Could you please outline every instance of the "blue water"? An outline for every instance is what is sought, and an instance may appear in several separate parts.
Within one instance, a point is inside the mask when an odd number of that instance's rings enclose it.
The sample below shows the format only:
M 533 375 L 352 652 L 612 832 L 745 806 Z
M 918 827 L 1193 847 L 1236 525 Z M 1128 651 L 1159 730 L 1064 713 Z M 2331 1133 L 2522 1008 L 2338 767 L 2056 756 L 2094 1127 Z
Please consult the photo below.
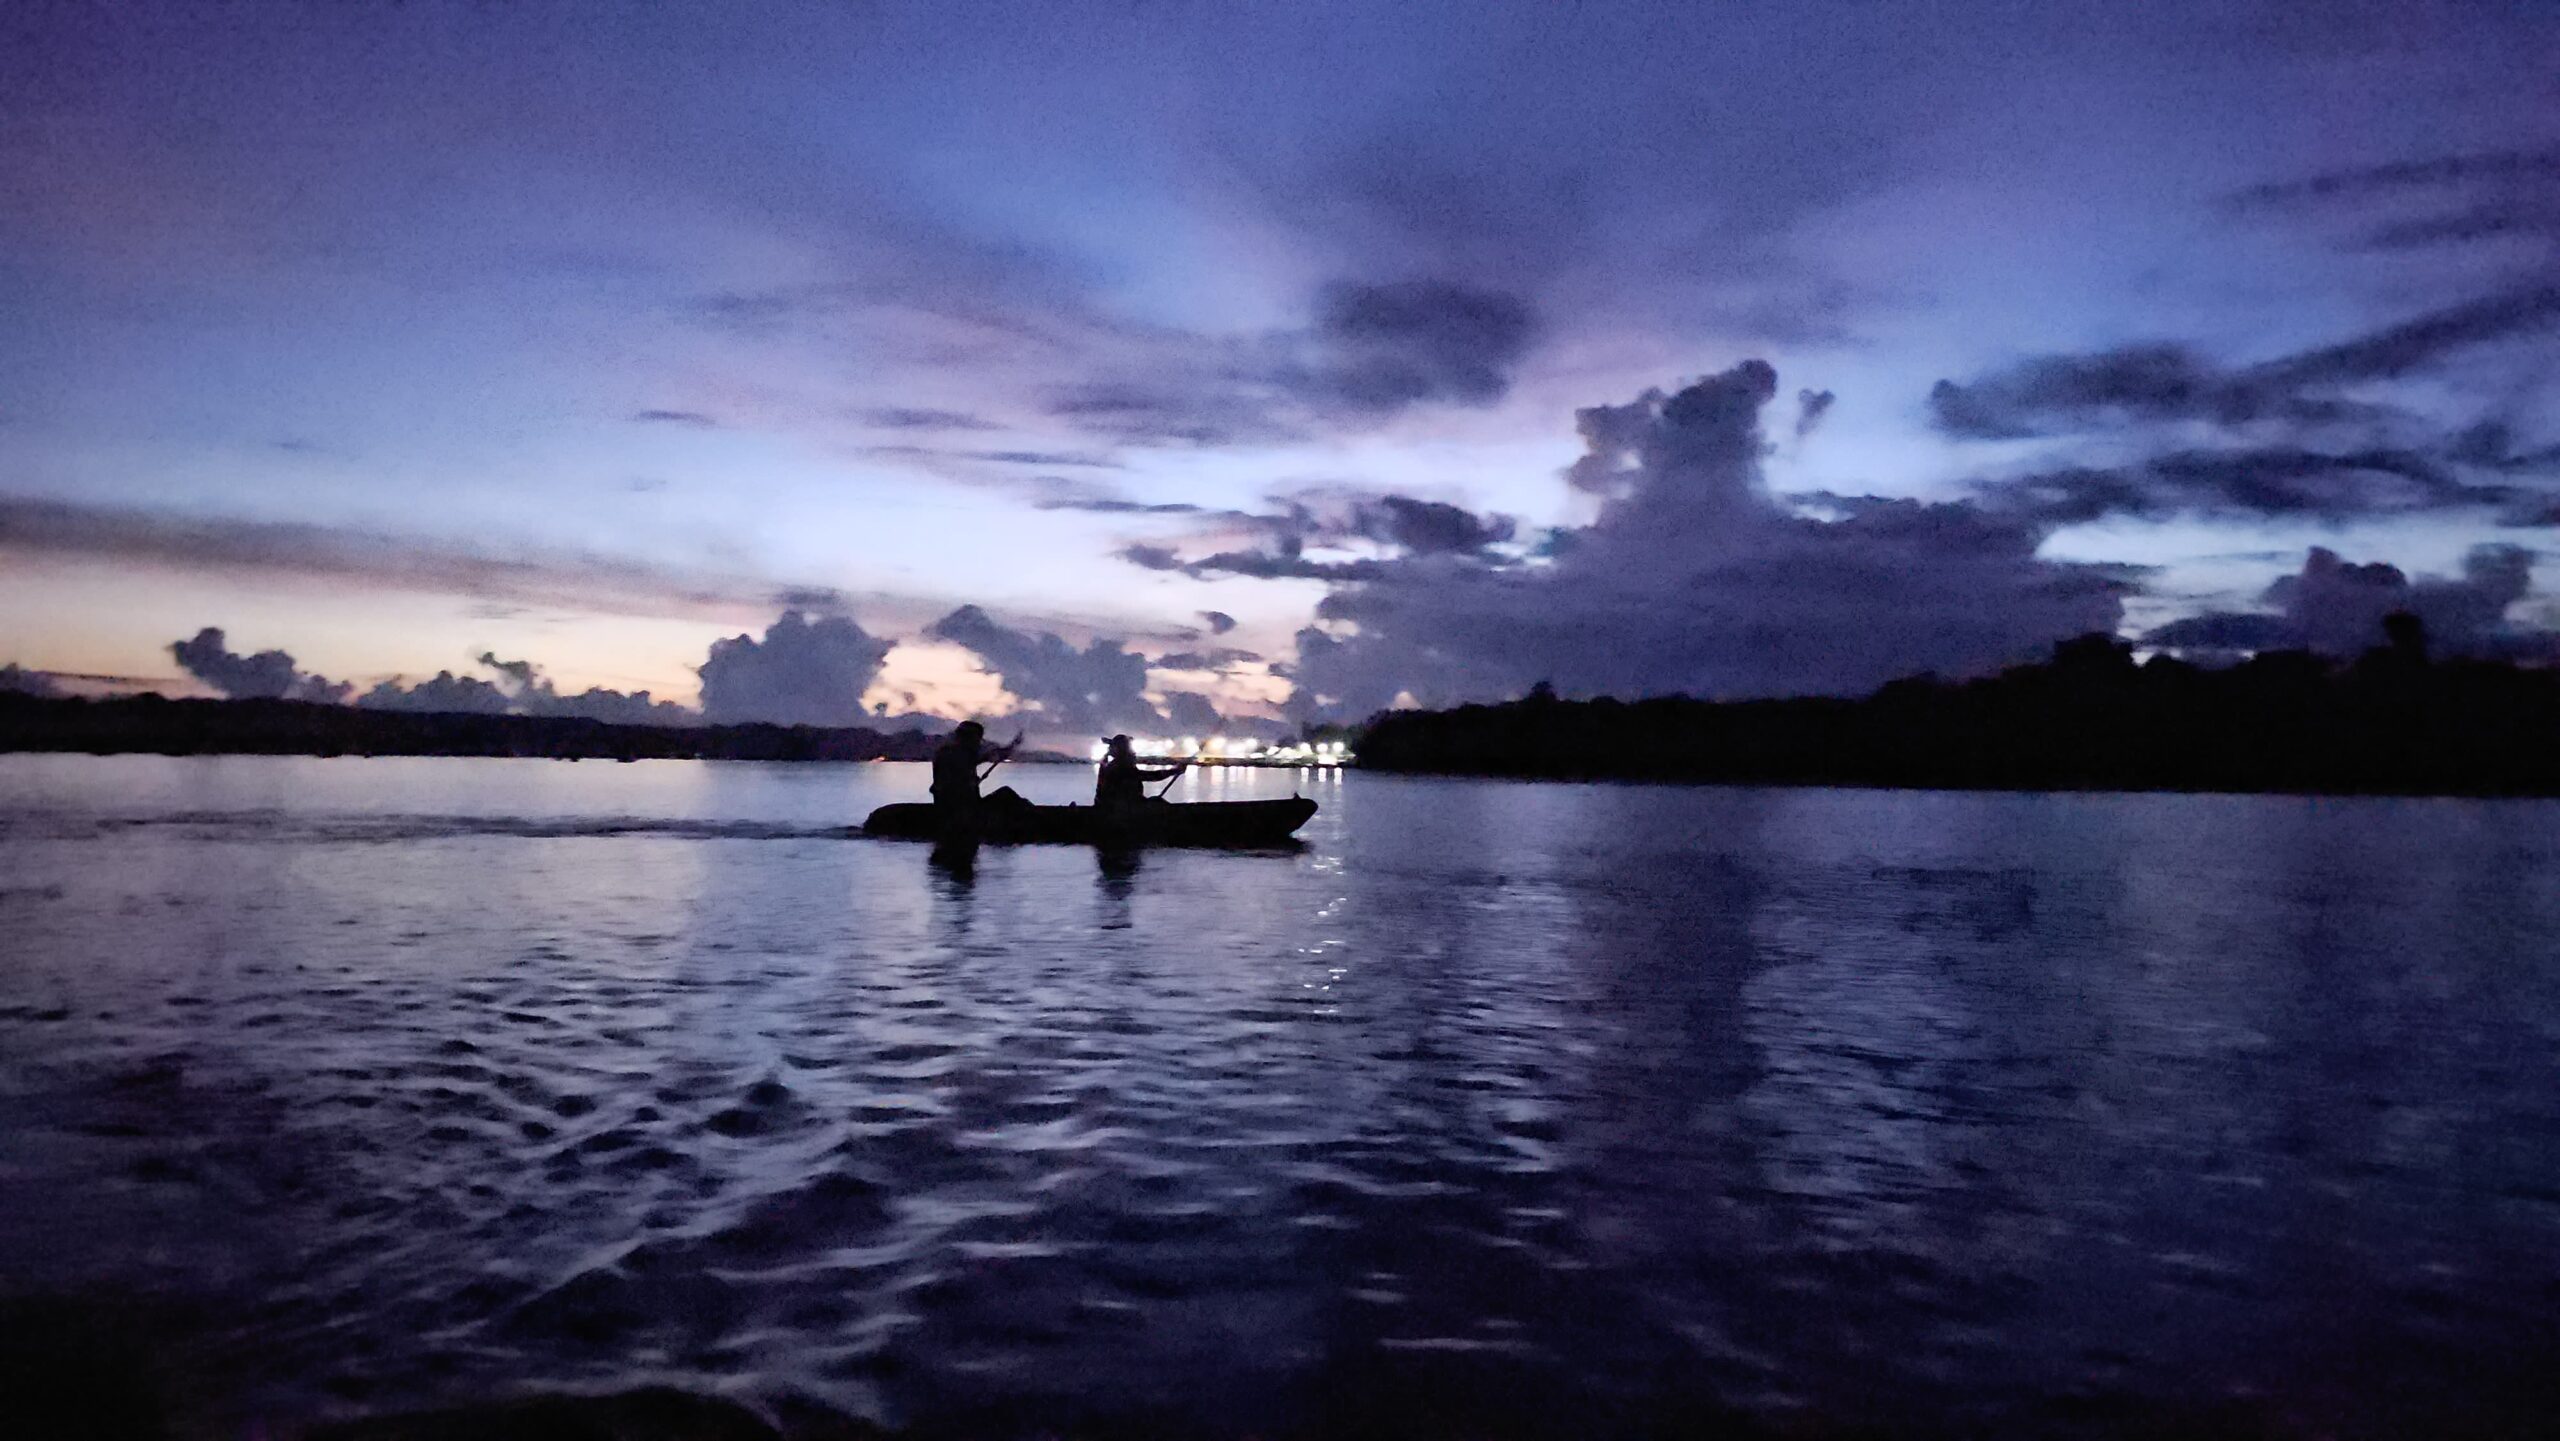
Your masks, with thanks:
M 925 847 L 844 837 L 869 807 L 922 792 L 920 767 L 508 761 L 0 756 L 0 1303 L 43 1303 L 122 1339 L 180 1434 L 235 1435 L 512 1396 L 668 1387 L 732 1400 L 790 1431 L 854 1421 L 975 1433 L 1611 1435 L 1725 1423 L 1825 1433 L 2376 1435 L 2540 1431 L 2559 1402 L 2560 1308 L 2560 806 L 2545 803 L 1674 789 L 1220 772 L 1184 781 L 1177 799 L 1310 792 L 1324 804 L 1296 855 L 988 849 L 965 875 L 930 864 Z M 1042 800 L 1089 790 L 1089 770 L 1015 768 L 1006 779 Z

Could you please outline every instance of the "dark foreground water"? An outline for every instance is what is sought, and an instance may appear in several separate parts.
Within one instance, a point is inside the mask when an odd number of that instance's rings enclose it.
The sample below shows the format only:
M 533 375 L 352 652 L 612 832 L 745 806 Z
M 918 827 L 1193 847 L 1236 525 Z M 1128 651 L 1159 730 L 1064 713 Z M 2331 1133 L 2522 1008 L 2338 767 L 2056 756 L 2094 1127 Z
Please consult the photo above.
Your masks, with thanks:
M 1325 804 L 1298 855 L 1156 853 L 1123 867 L 1076 848 L 984 852 L 971 876 L 836 829 L 923 786 L 916 768 L 450 761 L 0 758 L 0 1376 L 183 1435 L 291 1435 L 315 1423 L 511 1397 L 672 1387 L 791 1431 L 885 1425 L 964 1434 L 1589 1435 L 1765 1426 L 1788 1433 L 2381 1435 L 2544 1432 L 2560 1404 L 2560 806 L 2536 803 L 1752 791 L 1301 778 Z M 1291 776 L 1186 781 L 1194 798 L 1288 790 Z M 1014 783 L 1064 799 L 1089 773 L 1025 770 Z M 703 1420 L 663 1395 L 623 1419 Z

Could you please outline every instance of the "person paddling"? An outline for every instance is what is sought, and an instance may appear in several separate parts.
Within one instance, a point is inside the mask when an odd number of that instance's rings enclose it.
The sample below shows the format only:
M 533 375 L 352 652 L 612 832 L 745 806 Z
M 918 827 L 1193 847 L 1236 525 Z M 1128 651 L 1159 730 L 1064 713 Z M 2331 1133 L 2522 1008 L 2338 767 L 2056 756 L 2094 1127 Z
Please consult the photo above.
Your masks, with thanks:
M 1121 734 L 1110 737 L 1106 743 L 1106 754 L 1098 774 L 1094 803 L 1097 810 L 1119 818 L 1134 814 L 1146 802 L 1146 784 L 1180 775 L 1187 767 L 1188 762 L 1177 762 L 1169 767 L 1151 768 L 1143 765 L 1134 752 L 1131 737 Z
M 994 768 L 1013 755 L 1022 741 L 1019 735 L 1011 744 L 990 748 L 984 746 L 984 727 L 975 720 L 962 722 L 933 755 L 931 793 L 940 829 L 946 833 L 972 828 L 983 810 L 996 807 L 1011 809 L 1028 807 L 1029 803 L 1008 786 L 982 798 L 979 785 Z

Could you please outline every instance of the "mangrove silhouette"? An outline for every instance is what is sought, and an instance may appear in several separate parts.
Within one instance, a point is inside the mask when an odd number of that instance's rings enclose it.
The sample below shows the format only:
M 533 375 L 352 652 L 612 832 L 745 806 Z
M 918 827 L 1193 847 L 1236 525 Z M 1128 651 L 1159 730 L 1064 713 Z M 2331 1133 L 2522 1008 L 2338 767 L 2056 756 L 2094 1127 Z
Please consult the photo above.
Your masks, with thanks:
M 40 698 L 0 692 L 0 751 L 110 753 L 534 757 L 561 759 L 721 759 L 778 761 L 928 760 L 940 739 L 920 731 L 882 732 L 860 727 L 828 728 L 757 723 L 674 727 L 611 724 L 581 717 L 386 711 L 328 703 L 265 699 L 173 700 L 154 694 L 103 700 Z
M 2430 660 L 2418 619 L 2399 613 L 2387 620 L 2390 641 L 2345 664 L 2305 651 L 2266 651 L 2233 666 L 2209 669 L 2162 654 L 2138 661 L 2128 643 L 2097 633 L 2060 643 L 2051 660 L 1960 683 L 1923 675 L 1891 682 L 1867 698 L 1564 700 L 1543 685 L 1520 701 L 1447 710 L 1386 712 L 1370 720 L 1356 747 L 1360 769 L 1570 779 L 1653 779 L 1716 783 L 1967 789 L 2122 790 L 2560 796 L 2560 671 L 2475 659 Z

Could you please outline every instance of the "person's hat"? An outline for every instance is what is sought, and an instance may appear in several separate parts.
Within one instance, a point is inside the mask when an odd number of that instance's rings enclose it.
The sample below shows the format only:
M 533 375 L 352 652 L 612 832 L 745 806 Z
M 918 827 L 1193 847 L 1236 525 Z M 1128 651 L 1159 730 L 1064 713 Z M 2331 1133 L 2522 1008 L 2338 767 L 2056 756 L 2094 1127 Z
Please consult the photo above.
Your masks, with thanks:
M 1131 737 L 1126 734 L 1115 734 L 1107 739 L 1107 744 L 1114 746 L 1125 746 L 1131 744 Z
M 984 734 L 984 728 L 980 722 L 973 720 L 968 720 L 960 723 L 955 729 L 955 733 Z

